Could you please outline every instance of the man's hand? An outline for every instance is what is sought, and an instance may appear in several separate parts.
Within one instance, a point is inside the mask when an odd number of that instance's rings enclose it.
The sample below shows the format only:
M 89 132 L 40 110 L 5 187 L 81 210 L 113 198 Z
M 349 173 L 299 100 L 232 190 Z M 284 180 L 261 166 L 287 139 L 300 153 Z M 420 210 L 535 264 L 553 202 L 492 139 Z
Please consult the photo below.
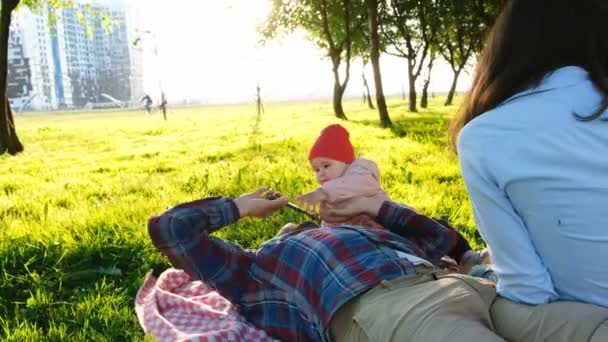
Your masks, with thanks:
M 329 206 L 321 206 L 321 216 L 324 221 L 331 223 L 344 222 L 356 216 L 364 214 L 368 215 L 375 219 L 379 212 L 381 207 L 386 198 L 357 196 Z
M 279 197 L 277 193 L 272 190 L 265 187 L 261 187 L 252 193 L 242 195 L 234 200 L 234 201 L 239 211 L 241 219 L 248 216 L 263 218 L 270 216 L 278 210 L 286 206 L 289 201 L 287 197 Z M 273 199 L 266 199 L 271 198 Z
M 327 195 L 322 189 L 317 189 L 317 190 L 304 194 L 297 196 L 296 200 L 303 209 L 315 214 L 319 212 L 319 205 L 323 202 L 327 200 Z

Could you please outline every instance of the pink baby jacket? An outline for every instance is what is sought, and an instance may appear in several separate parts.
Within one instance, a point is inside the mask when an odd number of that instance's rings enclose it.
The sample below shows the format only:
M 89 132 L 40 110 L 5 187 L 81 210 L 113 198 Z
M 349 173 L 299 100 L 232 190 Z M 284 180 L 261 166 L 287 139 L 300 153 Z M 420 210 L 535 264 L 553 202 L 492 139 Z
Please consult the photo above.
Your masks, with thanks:
M 330 207 L 333 205 L 356 196 L 379 197 L 389 199 L 385 191 L 381 188 L 380 181 L 380 172 L 375 162 L 364 158 L 356 158 L 347 168 L 342 176 L 329 181 L 318 187 L 328 195 L 327 204 L 321 204 Z M 367 215 L 359 215 L 345 222 L 333 223 L 322 221 L 321 227 L 333 227 L 343 225 L 356 225 L 374 228 L 384 228 L 371 217 Z

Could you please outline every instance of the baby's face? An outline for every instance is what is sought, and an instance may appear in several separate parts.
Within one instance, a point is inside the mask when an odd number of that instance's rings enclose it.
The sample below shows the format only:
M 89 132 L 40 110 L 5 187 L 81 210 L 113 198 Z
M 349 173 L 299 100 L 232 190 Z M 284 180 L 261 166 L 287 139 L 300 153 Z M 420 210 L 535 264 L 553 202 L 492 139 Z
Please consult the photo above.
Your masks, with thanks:
M 323 184 L 328 181 L 332 180 L 343 175 L 348 165 L 343 162 L 328 158 L 318 157 L 311 160 L 310 163 L 316 178 L 319 184 Z

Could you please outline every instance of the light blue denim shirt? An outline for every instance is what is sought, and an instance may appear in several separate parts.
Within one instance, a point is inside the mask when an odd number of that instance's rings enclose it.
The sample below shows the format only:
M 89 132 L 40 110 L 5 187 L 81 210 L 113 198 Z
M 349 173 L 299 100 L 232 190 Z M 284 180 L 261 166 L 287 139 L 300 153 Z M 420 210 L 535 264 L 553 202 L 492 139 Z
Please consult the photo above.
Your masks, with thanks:
M 458 148 L 462 173 L 472 205 L 477 227 L 490 249 L 496 273 L 499 279 L 497 286 L 499 294 L 514 301 L 532 304 L 546 303 L 557 300 L 575 300 L 608 306 L 608 131 L 607 112 L 599 119 L 589 122 L 578 122 L 572 114 L 589 115 L 598 110 L 602 97 L 589 79 L 588 73 L 580 67 L 563 67 L 547 75 L 539 86 L 516 95 L 494 109 L 478 117 L 466 125 L 459 135 Z

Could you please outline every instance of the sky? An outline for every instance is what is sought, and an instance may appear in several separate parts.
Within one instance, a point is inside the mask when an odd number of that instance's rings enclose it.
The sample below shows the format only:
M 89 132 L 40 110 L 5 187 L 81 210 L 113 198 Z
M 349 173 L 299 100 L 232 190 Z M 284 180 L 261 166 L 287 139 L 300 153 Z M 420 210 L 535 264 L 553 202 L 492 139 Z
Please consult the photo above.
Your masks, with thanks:
M 260 85 L 263 100 L 281 101 L 315 98 L 328 98 L 332 97 L 333 79 L 330 60 L 324 57 L 324 52 L 307 40 L 305 32 L 297 32 L 261 46 L 256 28 L 262 23 L 270 9 L 270 0 L 173 0 L 170 7 L 165 0 L 125 0 L 138 11 L 140 18 L 140 30 L 154 32 L 143 36 L 144 90 L 152 94 L 159 93 L 162 87 L 170 102 L 197 101 L 205 103 L 246 102 L 254 100 L 256 85 Z M 385 93 L 399 95 L 407 88 L 405 59 L 382 54 L 381 67 Z M 446 63 L 438 63 L 434 70 L 430 88 L 432 92 L 444 92 L 449 90 L 452 72 Z M 362 96 L 361 62 L 355 61 L 352 66 L 350 81 L 345 95 L 351 97 Z M 457 89 L 466 90 L 470 84 L 470 75 L 464 74 Z M 373 93 L 373 76 L 370 64 L 366 69 L 366 75 Z

